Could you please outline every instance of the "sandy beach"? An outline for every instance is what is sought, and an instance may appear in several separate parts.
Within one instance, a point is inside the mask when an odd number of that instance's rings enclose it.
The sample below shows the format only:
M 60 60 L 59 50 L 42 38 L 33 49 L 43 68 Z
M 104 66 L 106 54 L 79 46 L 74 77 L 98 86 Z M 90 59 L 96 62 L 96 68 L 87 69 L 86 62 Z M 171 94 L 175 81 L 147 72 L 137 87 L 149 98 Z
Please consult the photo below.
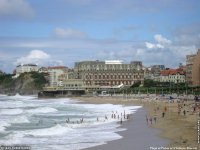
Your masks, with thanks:
M 88 150 L 123 150 L 138 150 L 163 149 L 190 149 L 195 150 L 199 149 L 197 134 L 197 124 L 199 117 L 199 110 L 200 109 L 196 108 L 195 113 L 193 108 L 194 102 L 192 101 L 177 102 L 175 99 L 174 102 L 170 103 L 165 99 L 155 99 L 155 97 L 138 99 L 136 98 L 112 97 L 82 97 L 76 98 L 86 103 L 91 103 L 98 104 L 107 103 L 129 105 L 140 105 L 144 107 L 140 109 L 133 115 L 132 115 L 130 120 L 123 123 L 122 127 L 128 129 L 119 133 L 123 138 L 118 140 L 109 142 L 106 144 L 99 146 L 86 149 Z M 147 123 L 146 116 L 148 119 L 148 126 Z M 164 111 L 164 117 L 162 116 Z M 156 118 L 156 123 L 154 119 L 154 118 Z

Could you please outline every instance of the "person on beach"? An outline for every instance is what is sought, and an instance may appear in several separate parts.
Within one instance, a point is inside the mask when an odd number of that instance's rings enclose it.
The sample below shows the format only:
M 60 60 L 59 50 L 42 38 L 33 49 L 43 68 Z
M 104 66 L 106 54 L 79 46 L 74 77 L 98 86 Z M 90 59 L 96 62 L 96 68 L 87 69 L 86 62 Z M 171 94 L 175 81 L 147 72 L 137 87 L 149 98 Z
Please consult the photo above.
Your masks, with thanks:
M 154 121 L 156 124 L 157 119 L 156 115 L 155 117 L 154 115 Z
M 127 119 L 128 121 L 130 117 L 128 113 L 127 115 Z
M 148 116 L 146 114 L 146 120 L 148 126 Z
M 108 120 L 108 118 L 105 114 L 105 120 Z
M 150 117 L 149 120 L 152 126 L 152 117 Z
M 98 123 L 99 119 L 97 116 L 97 121 Z
M 184 116 L 186 116 L 186 110 L 183 111 Z
M 162 113 L 162 118 L 166 117 L 165 116 L 165 112 Z
M 193 109 L 193 113 L 196 112 L 196 106 L 194 106 Z

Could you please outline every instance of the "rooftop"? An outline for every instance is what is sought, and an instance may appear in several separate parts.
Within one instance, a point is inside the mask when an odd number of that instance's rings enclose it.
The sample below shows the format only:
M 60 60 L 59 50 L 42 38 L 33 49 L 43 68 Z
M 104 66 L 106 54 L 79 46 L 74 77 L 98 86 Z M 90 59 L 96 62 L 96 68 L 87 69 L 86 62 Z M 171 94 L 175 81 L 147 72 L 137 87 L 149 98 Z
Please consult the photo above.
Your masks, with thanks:
M 179 69 L 172 69 L 164 70 L 160 72 L 160 75 L 164 76 L 173 75 L 180 74 L 181 75 L 185 75 L 185 73 L 182 68 L 177 68 Z

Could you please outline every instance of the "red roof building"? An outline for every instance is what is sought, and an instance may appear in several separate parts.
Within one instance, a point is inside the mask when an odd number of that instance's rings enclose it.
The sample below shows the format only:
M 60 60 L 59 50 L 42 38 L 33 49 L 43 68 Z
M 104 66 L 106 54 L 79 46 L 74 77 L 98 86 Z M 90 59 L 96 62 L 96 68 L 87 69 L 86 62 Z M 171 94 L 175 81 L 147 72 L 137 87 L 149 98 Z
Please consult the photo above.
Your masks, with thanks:
M 169 82 L 180 83 L 184 83 L 185 81 L 185 72 L 183 68 L 179 68 L 177 69 L 170 69 L 161 71 L 160 76 L 160 82 Z

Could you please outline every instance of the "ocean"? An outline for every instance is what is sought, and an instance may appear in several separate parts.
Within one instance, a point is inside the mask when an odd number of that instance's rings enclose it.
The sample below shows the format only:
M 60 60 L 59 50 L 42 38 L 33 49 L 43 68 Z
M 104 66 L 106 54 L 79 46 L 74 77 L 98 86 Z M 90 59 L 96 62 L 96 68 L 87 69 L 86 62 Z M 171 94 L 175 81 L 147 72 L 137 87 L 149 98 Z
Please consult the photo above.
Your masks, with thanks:
M 18 145 L 23 145 L 30 146 L 32 150 L 77 150 L 91 147 L 99 145 L 105 144 L 109 141 L 116 140 L 122 138 L 118 133 L 120 131 L 127 130 L 119 123 L 125 111 L 126 114 L 133 114 L 142 106 L 128 106 L 108 104 L 88 104 L 82 103 L 78 100 L 73 100 L 69 98 L 49 99 L 39 99 L 35 96 L 22 96 L 18 95 L 12 96 L 0 95 L 0 146 L 3 145 L 9 146 Z M 112 118 L 112 114 L 116 114 L 116 118 Z

